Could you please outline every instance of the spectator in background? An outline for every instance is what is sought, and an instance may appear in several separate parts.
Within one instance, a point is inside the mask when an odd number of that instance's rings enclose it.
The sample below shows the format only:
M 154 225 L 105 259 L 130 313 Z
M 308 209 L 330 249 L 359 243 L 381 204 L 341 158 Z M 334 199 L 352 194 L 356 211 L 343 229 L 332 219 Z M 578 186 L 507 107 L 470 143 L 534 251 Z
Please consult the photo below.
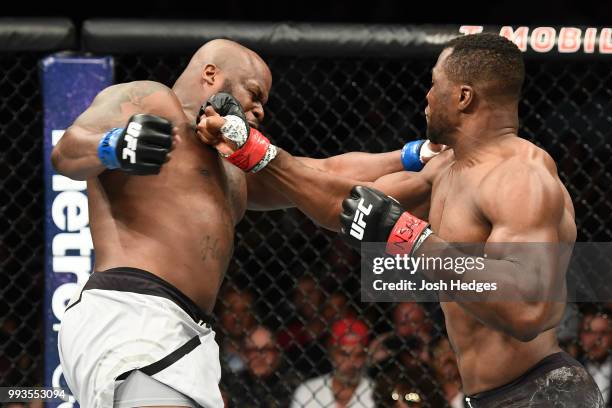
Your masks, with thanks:
M 282 355 L 271 331 L 263 326 L 257 326 L 249 333 L 245 339 L 243 347 L 247 368 L 237 376 L 228 376 L 225 380 L 232 407 L 252 407 L 283 408 L 289 406 L 291 394 L 298 384 L 297 378 L 284 364 Z
M 612 345 L 612 332 L 609 311 L 605 313 L 588 311 L 583 316 L 580 334 L 580 340 L 584 355 L 582 362 L 586 369 L 591 374 L 601 391 L 606 406 L 611 408 L 612 404 L 611 386 L 612 384 L 612 359 L 610 355 L 610 348 Z
M 324 304 L 322 313 L 323 321 L 331 325 L 335 321 L 345 317 L 354 317 L 356 314 L 353 308 L 349 303 L 349 301 L 345 294 L 341 292 L 335 292 L 328 296 Z
M 365 323 L 354 318 L 344 318 L 333 323 L 328 343 L 328 350 L 333 367 L 333 372 L 307 381 L 298 387 L 293 396 L 291 408 L 318 408 L 323 407 L 346 408 L 374 408 L 373 393 L 373 384 L 365 375 L 365 370 L 367 355 L 366 350 L 368 343 L 368 328 Z
M 395 331 L 399 337 L 404 337 L 417 336 L 424 344 L 428 344 L 432 339 L 432 334 L 433 322 L 429 317 L 423 306 L 415 302 L 404 302 L 398 304 L 393 311 L 393 322 Z
M 372 377 L 377 377 L 377 367 L 381 368 L 389 364 L 396 364 L 396 361 L 387 361 L 391 357 L 398 359 L 405 365 L 423 366 L 430 364 L 430 357 L 428 346 L 432 339 L 433 322 L 423 307 L 415 302 L 404 302 L 397 304 L 393 310 L 392 317 L 393 330 L 377 337 L 372 343 L 370 350 L 370 364 L 372 368 L 371 373 Z
M 457 365 L 456 357 L 452 349 L 449 341 L 447 337 L 443 336 L 435 343 L 432 349 L 432 366 L 438 383 L 450 408 L 464 408 L 464 395 L 461 389 L 461 381 Z
M 300 278 L 293 293 L 292 300 L 296 316 L 285 330 L 280 331 L 278 335 L 278 341 L 292 365 L 300 374 L 307 378 L 331 371 L 331 365 L 326 355 L 325 344 L 324 340 L 331 322 L 324 320 L 322 312 L 325 294 L 317 282 L 313 277 L 307 275 Z
M 254 298 L 252 293 L 247 290 L 241 290 L 234 287 L 228 287 L 220 297 L 219 308 L 219 312 L 221 325 L 219 333 L 221 338 L 219 343 L 221 361 L 225 371 L 232 373 L 238 373 L 245 369 L 246 365 L 240 349 L 244 339 L 245 334 L 252 330 L 256 323 L 254 315 Z
M 415 366 L 404 368 L 396 367 L 386 372 L 381 372 L 376 380 L 374 394 L 375 407 L 380 408 L 441 408 L 446 406 L 444 399 L 440 393 L 431 377 L 433 374 L 425 367 L 425 371 Z

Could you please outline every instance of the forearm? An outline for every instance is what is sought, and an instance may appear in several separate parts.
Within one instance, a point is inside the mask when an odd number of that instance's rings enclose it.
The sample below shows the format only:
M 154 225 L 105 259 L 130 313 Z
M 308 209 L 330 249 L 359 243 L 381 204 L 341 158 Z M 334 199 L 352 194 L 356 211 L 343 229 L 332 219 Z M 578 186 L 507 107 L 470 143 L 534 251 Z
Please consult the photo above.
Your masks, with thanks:
M 105 167 L 98 157 L 98 145 L 103 135 L 90 132 L 83 128 L 76 126 L 72 126 L 67 130 L 54 149 L 51 158 L 53 166 L 60 174 L 76 180 L 85 180 L 98 175 L 104 171 Z
M 295 157 L 302 165 L 361 182 L 372 182 L 385 175 L 403 171 L 403 167 L 400 158 L 400 150 L 391 152 L 377 154 L 357 152 L 351 152 L 323 159 L 315 159 L 307 157 Z M 247 174 L 247 178 L 249 205 L 250 210 L 265 211 L 295 207 L 294 203 L 279 190 L 269 187 L 263 182 L 258 174 Z
M 342 177 L 310 167 L 280 148 L 277 157 L 268 164 L 266 168 L 260 171 L 257 176 L 267 188 L 272 188 L 278 191 L 314 221 L 325 228 L 335 231 L 340 229 L 339 217 L 341 210 L 342 200 L 348 196 L 352 187 L 357 184 L 369 184 Z
M 404 170 L 402 164 L 400 156 L 401 151 L 397 150 L 392 152 L 378 153 L 350 152 L 323 159 L 315 159 L 304 157 L 296 158 L 309 166 L 323 170 L 338 175 L 361 181 L 373 181 L 385 175 L 398 172 Z
M 522 341 L 529 341 L 543 331 L 555 326 L 560 318 L 559 305 L 564 294 L 564 285 L 560 284 L 551 286 L 547 277 L 551 271 L 542 269 L 542 264 L 532 258 L 546 259 L 541 255 L 526 252 L 520 255 L 510 256 L 506 259 L 494 259 L 465 255 L 467 254 L 432 234 L 418 250 L 418 254 L 430 259 L 461 259 L 464 266 L 467 258 L 472 258 L 471 264 L 479 267 L 467 268 L 459 274 L 456 268 L 445 269 L 440 267 L 442 263 L 430 262 L 435 268 L 426 268 L 420 271 L 429 280 L 435 282 L 444 281 L 446 285 L 440 296 L 455 302 L 471 315 L 484 324 Z M 474 290 L 462 291 L 450 285 L 452 281 L 464 284 L 496 284 L 496 290 L 484 290 L 480 292 Z

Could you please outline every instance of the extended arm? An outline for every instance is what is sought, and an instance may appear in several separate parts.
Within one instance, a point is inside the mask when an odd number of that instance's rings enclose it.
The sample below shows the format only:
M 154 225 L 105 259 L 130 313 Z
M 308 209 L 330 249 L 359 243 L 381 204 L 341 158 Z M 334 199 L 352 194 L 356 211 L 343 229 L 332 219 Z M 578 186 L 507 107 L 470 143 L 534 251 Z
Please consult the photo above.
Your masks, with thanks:
M 249 209 L 276 209 L 295 205 L 313 220 L 322 226 L 335 231 L 340 229 L 339 216 L 341 212 L 341 201 L 354 185 L 365 182 L 392 195 L 412 209 L 416 204 L 422 208 L 428 206 L 433 172 L 420 171 L 424 164 L 439 154 L 444 146 L 421 141 L 408 142 L 401 151 L 377 154 L 355 152 L 324 159 L 297 158 L 271 144 L 269 140 L 257 130 L 249 127 L 241 107 L 237 100 L 229 94 L 219 93 L 209 99 L 203 115 L 199 119 L 197 132 L 204 143 L 214 146 L 227 160 L 247 173 L 249 202 Z M 408 172 L 401 169 L 416 171 Z
M 437 158 L 433 160 L 419 173 L 402 171 L 381 177 L 374 181 L 365 183 L 351 178 L 343 177 L 307 166 L 302 162 L 285 151 L 280 150 L 276 158 L 257 175 L 266 186 L 277 190 L 314 221 L 325 228 L 336 231 L 340 230 L 339 216 L 342 211 L 342 200 L 348 196 L 353 186 L 358 184 L 370 186 L 396 198 L 405 206 L 412 209 L 429 202 L 431 188 L 432 176 L 435 172 Z
M 351 152 L 323 159 L 316 159 L 305 157 L 295 157 L 302 165 L 338 176 L 362 182 L 372 182 L 385 175 L 403 171 L 403 166 L 400 159 L 400 149 L 392 152 L 378 153 Z M 296 205 L 278 189 L 271 185 L 258 174 L 247 173 L 248 201 L 248 209 L 253 210 L 260 210 L 264 211 L 292 207 Z
M 147 113 L 159 115 L 171 119 L 169 116 L 176 116 L 175 112 L 180 111 L 180 104 L 169 88 L 161 84 L 150 81 L 140 81 L 116 85 L 107 88 L 98 94 L 88 109 L 79 116 L 72 126 L 68 128 L 52 152 L 52 164 L 58 172 L 73 179 L 84 180 L 98 175 L 107 169 L 101 160 L 98 151 L 101 140 L 110 129 L 124 127 L 131 116 L 137 113 Z M 152 155 L 163 156 L 162 161 L 166 158 L 163 151 L 155 151 Z M 165 142 L 156 147 L 162 148 L 165 146 Z

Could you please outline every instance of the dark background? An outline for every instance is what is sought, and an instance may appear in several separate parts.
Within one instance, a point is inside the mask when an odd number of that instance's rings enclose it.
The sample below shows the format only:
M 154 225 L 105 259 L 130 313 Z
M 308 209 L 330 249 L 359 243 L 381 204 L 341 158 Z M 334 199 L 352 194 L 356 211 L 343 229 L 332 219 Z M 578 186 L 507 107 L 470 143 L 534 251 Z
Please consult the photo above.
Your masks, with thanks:
M 557 1 L 553 2 L 495 1 L 474 0 L 470 1 L 436 2 L 397 0 L 350 1 L 344 0 L 323 1 L 319 0 L 263 1 L 225 0 L 221 1 L 201 0 L 169 0 L 129 1 L 110 0 L 98 2 L 94 1 L 84 3 L 51 1 L 34 3 L 26 1 L 3 2 L 2 16 L 56 16 L 71 17 L 77 24 L 85 19 L 99 17 L 150 18 L 167 18 L 209 20 L 347 22 L 363 23 L 434 24 L 487 24 L 498 25 L 509 24 L 594 25 L 598 26 L 611 24 L 612 7 L 608 1 Z

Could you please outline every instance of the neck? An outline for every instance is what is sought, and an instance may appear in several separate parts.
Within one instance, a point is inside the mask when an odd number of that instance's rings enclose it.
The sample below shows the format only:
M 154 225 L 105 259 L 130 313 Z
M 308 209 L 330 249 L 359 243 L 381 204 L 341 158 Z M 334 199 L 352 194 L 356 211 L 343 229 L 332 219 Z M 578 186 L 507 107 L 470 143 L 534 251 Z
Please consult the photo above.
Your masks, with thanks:
M 184 112 L 190 122 L 194 122 L 201 106 L 203 102 L 201 97 L 193 91 L 193 85 L 189 86 L 190 83 L 193 84 L 193 80 L 186 78 L 187 74 L 185 71 L 175 83 L 172 89 L 181 103 Z
M 518 131 L 518 114 L 517 109 L 507 109 L 488 110 L 483 113 L 472 114 L 467 122 L 458 129 L 455 136 L 451 139 L 455 140 L 449 145 L 453 148 L 456 161 L 462 162 L 471 160 L 479 156 L 482 152 L 489 144 L 509 135 L 516 135 Z
M 337 377 L 335 375 L 332 379 L 332 392 L 335 398 L 336 402 L 340 404 L 340 406 L 344 406 L 350 401 L 353 394 L 358 384 L 359 383 L 352 384 L 344 381 Z
M 341 389 L 339 388 L 346 389 L 352 389 L 356 388 L 361 380 L 361 378 L 351 379 L 346 378 L 342 376 L 334 375 L 332 379 L 333 386 L 336 388 Z

